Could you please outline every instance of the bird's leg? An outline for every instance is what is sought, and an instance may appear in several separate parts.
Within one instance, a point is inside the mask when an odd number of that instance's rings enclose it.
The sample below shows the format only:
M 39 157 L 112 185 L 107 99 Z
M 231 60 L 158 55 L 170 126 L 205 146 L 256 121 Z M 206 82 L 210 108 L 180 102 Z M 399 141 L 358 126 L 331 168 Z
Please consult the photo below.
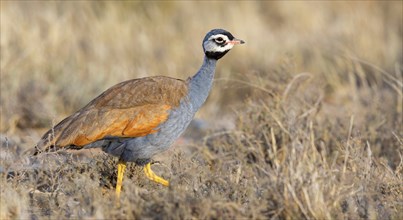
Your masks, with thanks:
M 147 163 L 144 167 L 144 170 L 145 174 L 149 179 L 153 181 L 161 184 L 165 186 L 169 186 L 169 182 L 161 177 L 156 175 L 151 169 L 151 162 Z
M 116 195 L 118 199 L 120 196 L 122 184 L 124 173 L 124 172 L 126 168 L 126 162 L 121 160 L 119 160 L 118 165 L 118 172 L 116 188 Z

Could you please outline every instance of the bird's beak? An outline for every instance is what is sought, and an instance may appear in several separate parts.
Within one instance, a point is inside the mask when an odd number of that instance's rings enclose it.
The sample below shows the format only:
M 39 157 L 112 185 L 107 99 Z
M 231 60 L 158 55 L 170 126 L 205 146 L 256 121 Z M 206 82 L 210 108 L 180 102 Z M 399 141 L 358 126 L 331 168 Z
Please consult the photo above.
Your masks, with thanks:
M 228 42 L 229 43 L 233 45 L 240 44 L 244 44 L 245 42 L 245 41 L 238 39 L 234 38 L 234 39 Z

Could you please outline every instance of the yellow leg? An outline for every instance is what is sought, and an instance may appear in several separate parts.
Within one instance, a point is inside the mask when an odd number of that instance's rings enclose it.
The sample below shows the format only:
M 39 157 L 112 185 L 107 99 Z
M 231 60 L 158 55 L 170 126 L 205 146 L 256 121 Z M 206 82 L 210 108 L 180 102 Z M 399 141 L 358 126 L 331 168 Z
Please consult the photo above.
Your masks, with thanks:
M 119 160 L 118 165 L 118 172 L 116 188 L 116 195 L 118 199 L 120 196 L 122 184 L 123 179 L 125 170 L 126 168 L 126 162 Z
M 144 168 L 144 171 L 146 175 L 149 179 L 153 181 L 161 184 L 165 186 L 169 186 L 169 182 L 161 177 L 157 176 L 151 169 L 151 163 L 147 163 Z

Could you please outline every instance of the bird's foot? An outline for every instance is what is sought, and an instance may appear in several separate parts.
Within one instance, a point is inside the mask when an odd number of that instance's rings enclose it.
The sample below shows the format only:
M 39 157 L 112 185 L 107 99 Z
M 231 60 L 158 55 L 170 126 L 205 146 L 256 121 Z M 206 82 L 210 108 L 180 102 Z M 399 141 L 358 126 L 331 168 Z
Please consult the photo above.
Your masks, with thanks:
M 151 169 L 151 164 L 150 162 L 148 163 L 144 166 L 144 170 L 145 174 L 149 179 L 153 181 L 161 184 L 165 186 L 169 186 L 169 182 L 161 177 L 156 175 Z
M 116 195 L 118 199 L 120 196 L 122 185 L 124 174 L 124 172 L 126 168 L 126 162 L 119 160 L 118 165 L 118 172 L 116 188 Z

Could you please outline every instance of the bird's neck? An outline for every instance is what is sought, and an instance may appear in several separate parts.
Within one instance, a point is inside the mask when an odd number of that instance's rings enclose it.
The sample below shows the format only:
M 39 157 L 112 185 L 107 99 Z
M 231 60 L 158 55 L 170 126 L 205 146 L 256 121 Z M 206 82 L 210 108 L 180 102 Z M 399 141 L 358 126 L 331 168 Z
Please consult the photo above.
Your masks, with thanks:
M 189 85 L 189 98 L 195 113 L 198 110 L 206 100 L 212 87 L 215 71 L 217 60 L 208 58 L 205 55 L 204 60 L 202 65 L 196 74 L 190 78 Z

